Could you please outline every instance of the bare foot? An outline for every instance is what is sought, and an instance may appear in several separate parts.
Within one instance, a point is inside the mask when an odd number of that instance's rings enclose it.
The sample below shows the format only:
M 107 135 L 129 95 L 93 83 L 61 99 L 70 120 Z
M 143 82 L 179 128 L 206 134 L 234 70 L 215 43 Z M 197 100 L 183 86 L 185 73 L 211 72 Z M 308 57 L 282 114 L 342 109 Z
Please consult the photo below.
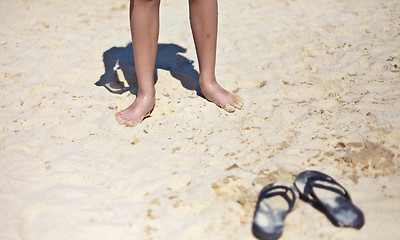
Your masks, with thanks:
M 242 100 L 238 95 L 231 93 L 220 86 L 216 81 L 212 81 L 208 83 L 202 83 L 200 80 L 200 85 L 201 91 L 205 98 L 210 101 L 214 103 L 221 108 L 228 112 L 234 112 L 236 108 L 237 109 L 242 109 L 243 105 L 243 101 Z
M 148 117 L 153 109 L 155 104 L 155 98 L 154 96 L 150 97 L 147 96 L 141 97 L 138 96 L 132 104 L 127 108 L 126 109 L 115 114 L 116 120 L 117 120 L 119 124 L 124 125 L 128 127 L 133 127 L 137 125 L 138 123 L 142 122 L 144 118 Z

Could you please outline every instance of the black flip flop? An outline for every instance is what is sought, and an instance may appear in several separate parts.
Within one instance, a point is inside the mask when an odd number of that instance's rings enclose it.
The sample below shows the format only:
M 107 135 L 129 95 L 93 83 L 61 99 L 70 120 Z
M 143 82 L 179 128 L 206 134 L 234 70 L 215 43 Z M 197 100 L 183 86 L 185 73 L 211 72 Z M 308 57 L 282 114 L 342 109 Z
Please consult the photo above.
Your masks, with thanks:
M 276 240 L 281 236 L 283 231 L 284 221 L 287 215 L 292 209 L 296 203 L 297 193 L 293 186 L 289 187 L 288 186 L 276 183 L 272 183 L 262 189 L 259 195 L 253 219 L 252 229 L 253 235 L 259 239 L 264 240 Z
M 323 173 L 316 171 L 305 171 L 298 175 L 294 183 L 300 194 L 300 198 L 307 202 L 311 203 L 314 207 L 325 214 L 335 226 L 342 227 L 347 227 L 359 229 L 365 224 L 364 216 L 361 210 L 354 205 L 349 194 L 346 189 L 329 176 Z

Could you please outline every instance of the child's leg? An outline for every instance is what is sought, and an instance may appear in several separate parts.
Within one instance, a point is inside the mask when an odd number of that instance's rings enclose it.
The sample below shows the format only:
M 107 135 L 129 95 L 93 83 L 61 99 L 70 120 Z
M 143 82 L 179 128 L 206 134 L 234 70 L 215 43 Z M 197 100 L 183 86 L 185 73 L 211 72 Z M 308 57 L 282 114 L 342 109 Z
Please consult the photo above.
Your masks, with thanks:
M 199 63 L 200 73 L 199 82 L 202 93 L 208 100 L 213 102 L 227 111 L 232 112 L 236 109 L 234 108 L 240 109 L 243 105 L 241 98 L 223 89 L 217 82 L 215 76 L 216 49 L 217 39 L 217 23 L 218 13 L 217 0 L 189 0 L 190 14 L 190 20 Z
M 159 12 L 160 0 L 130 0 L 130 16 L 132 43 L 135 60 L 135 66 L 138 82 L 138 93 L 134 102 L 126 109 L 116 114 L 116 117 L 119 123 L 128 126 L 133 126 L 142 121 L 145 116 L 154 108 L 155 100 L 154 73 L 157 49 L 159 28 Z

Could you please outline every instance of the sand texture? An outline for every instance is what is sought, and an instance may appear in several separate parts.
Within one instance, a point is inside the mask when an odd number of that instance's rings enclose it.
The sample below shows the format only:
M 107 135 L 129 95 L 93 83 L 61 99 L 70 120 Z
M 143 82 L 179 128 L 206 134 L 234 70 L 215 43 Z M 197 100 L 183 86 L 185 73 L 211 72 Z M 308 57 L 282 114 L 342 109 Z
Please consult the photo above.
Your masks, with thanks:
M 128 106 L 134 100 L 137 89 L 128 17 L 129 1 L 90 0 L 86 1 L 0 0 L 0 207 L 0 240 L 46 240 L 203 239 L 253 239 L 251 224 L 258 193 L 265 185 L 276 181 L 293 182 L 297 174 L 308 169 L 323 171 L 333 177 L 349 191 L 355 203 L 365 213 L 366 223 L 361 230 L 337 228 L 322 214 L 302 201 L 287 218 L 282 239 L 329 239 L 400 240 L 400 1 L 327 0 L 323 1 L 220 0 L 217 69 L 217 77 L 222 86 L 244 98 L 244 109 L 229 114 L 198 95 L 198 65 L 189 22 L 187 0 L 165 0 L 161 2 L 160 29 L 156 79 L 157 101 L 152 115 L 134 128 L 127 128 L 117 123 L 113 115 Z

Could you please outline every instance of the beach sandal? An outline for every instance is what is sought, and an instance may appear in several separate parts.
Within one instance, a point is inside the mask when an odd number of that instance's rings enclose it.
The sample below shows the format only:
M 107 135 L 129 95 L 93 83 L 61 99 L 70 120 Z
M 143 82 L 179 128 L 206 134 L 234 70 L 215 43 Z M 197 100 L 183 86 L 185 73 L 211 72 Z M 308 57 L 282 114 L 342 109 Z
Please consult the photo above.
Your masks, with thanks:
M 294 187 L 289 187 L 285 185 L 276 183 L 272 183 L 262 189 L 259 195 L 253 219 L 252 229 L 253 235 L 259 239 L 264 240 L 275 240 L 279 238 L 282 234 L 284 225 L 284 221 L 287 215 L 293 208 L 296 202 L 297 196 L 298 194 Z
M 325 214 L 334 225 L 340 227 L 347 227 L 359 229 L 364 225 L 364 216 L 361 210 L 354 205 L 349 194 L 345 188 L 328 175 L 317 171 L 306 171 L 299 174 L 296 178 L 294 183 L 300 194 L 301 199 L 312 204 L 315 208 Z

